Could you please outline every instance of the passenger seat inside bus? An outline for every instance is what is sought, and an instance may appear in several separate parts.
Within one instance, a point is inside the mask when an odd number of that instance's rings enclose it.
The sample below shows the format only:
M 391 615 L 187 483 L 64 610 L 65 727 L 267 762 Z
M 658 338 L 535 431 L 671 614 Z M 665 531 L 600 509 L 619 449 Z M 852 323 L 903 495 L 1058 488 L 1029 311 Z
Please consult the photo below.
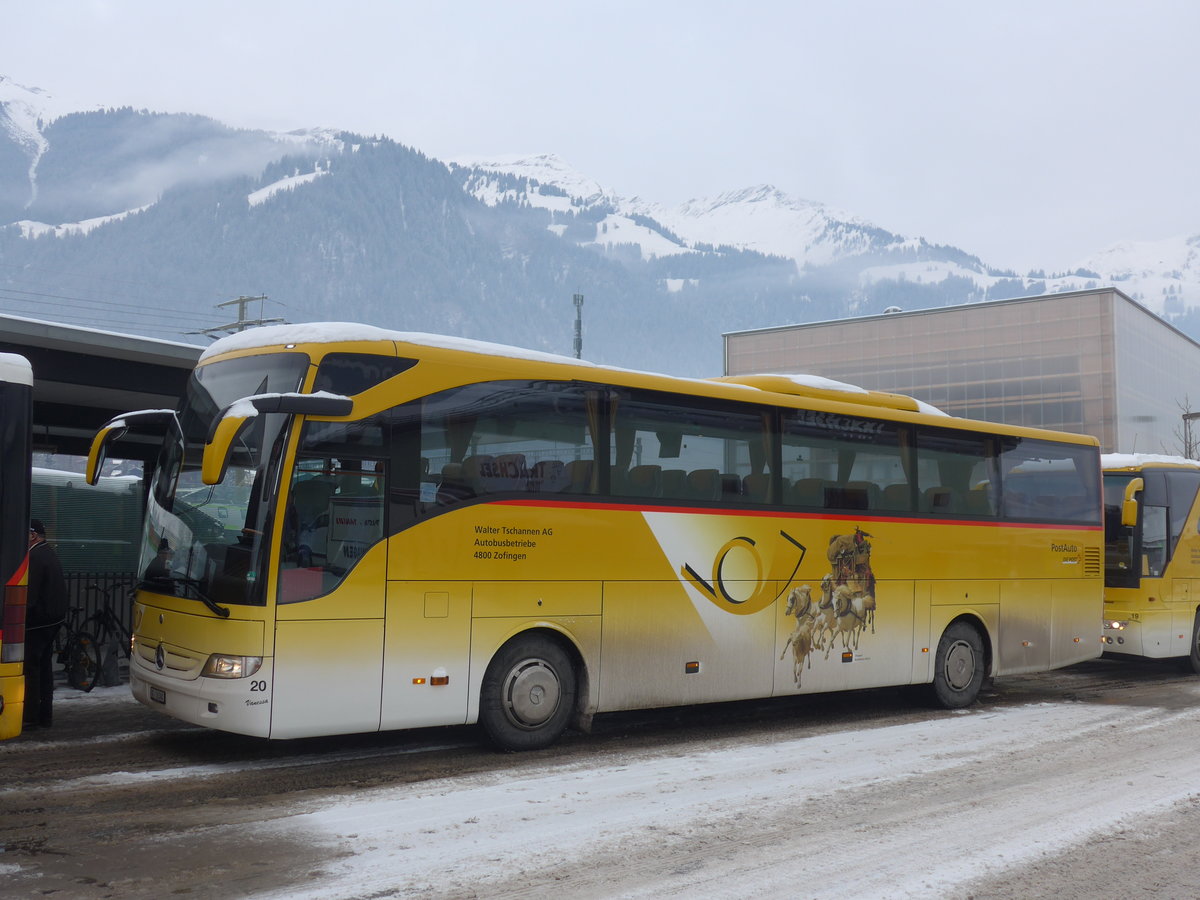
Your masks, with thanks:
M 661 494 L 664 498 L 683 499 L 687 497 L 686 471 L 682 469 L 671 469 L 661 471 Z
M 769 473 L 753 473 L 745 476 L 743 480 L 742 491 L 744 498 L 750 502 L 765 503 L 770 499 L 771 477 Z
M 566 492 L 588 494 L 593 493 L 592 481 L 593 467 L 593 461 L 589 459 L 580 459 L 567 463 L 567 483 Z
M 700 469 L 688 473 L 686 482 L 689 496 L 693 499 L 710 500 L 719 500 L 721 496 L 722 480 L 718 469 Z
M 437 492 L 437 502 L 441 505 L 450 505 L 474 496 L 474 492 L 468 485 L 463 475 L 463 463 L 450 462 L 442 466 L 441 473 L 441 479 Z
M 521 453 L 510 453 L 494 457 L 489 468 L 486 480 L 490 491 L 494 493 L 515 491 L 522 492 L 527 490 L 530 474 L 525 455 Z
M 912 511 L 912 492 L 909 483 L 894 483 L 883 488 L 881 498 L 881 505 L 883 509 L 891 511 Z
M 489 492 L 489 484 L 488 479 L 490 475 L 493 458 L 490 454 L 478 454 L 465 457 L 462 463 L 462 480 L 473 495 L 477 495 Z
M 567 485 L 567 472 L 565 463 L 560 460 L 540 460 L 532 466 L 528 487 L 529 491 L 544 493 L 556 493 L 565 489 Z
M 935 486 L 926 489 L 923 493 L 921 508 L 924 512 L 947 513 L 955 510 L 954 495 L 950 488 L 942 486 Z
M 662 496 L 662 468 L 657 465 L 642 465 L 631 468 L 625 478 L 625 494 L 636 497 L 657 498 Z
M 826 483 L 822 478 L 809 478 L 797 479 L 793 484 L 789 492 L 788 499 L 792 505 L 808 507 L 825 508 L 825 491 Z

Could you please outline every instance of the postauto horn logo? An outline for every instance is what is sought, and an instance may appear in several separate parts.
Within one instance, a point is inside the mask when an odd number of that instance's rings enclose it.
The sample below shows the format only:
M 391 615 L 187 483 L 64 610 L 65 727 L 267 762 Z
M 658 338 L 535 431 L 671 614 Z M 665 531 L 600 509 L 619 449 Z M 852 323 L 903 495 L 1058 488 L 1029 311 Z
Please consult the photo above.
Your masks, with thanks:
M 705 577 L 692 565 L 686 562 L 681 568 L 681 575 L 719 608 L 736 614 L 751 615 L 767 607 L 786 593 L 795 577 L 806 553 L 806 547 L 781 529 L 773 540 L 759 542 L 748 536 L 737 536 L 727 541 L 714 555 L 710 577 Z

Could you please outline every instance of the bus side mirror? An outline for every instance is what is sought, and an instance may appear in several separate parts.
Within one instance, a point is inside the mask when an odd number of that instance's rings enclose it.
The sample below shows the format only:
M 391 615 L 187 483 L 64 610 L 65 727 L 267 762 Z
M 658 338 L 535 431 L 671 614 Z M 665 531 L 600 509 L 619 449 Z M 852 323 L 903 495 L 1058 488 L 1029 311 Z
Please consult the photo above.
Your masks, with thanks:
M 167 424 L 176 420 L 175 411 L 166 409 L 155 409 L 130 412 L 115 417 L 100 428 L 94 437 L 89 449 L 85 479 L 89 485 L 96 485 L 107 454 L 108 444 L 123 437 L 130 427 L 153 426 Z
M 250 420 L 263 413 L 276 413 L 336 418 L 350 416 L 353 411 L 353 401 L 348 397 L 321 392 L 316 394 L 263 394 L 241 399 L 228 406 L 215 421 L 206 441 L 201 462 L 201 477 L 204 484 L 215 485 L 223 480 L 235 440 Z
M 202 483 L 206 485 L 215 485 L 223 480 L 234 441 L 245 426 L 256 414 L 236 416 L 230 414 L 227 409 L 216 422 L 203 451 L 201 470 Z
M 1126 486 L 1122 504 L 1121 525 L 1131 527 L 1136 526 L 1138 518 L 1138 503 L 1135 494 L 1144 490 L 1144 480 L 1140 478 L 1134 478 Z

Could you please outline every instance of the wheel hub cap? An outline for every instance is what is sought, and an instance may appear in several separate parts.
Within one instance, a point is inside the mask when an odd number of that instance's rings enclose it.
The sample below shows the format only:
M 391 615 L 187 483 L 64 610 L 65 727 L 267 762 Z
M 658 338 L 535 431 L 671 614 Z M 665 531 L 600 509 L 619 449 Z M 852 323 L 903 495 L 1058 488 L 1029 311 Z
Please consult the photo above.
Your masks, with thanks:
M 956 690 L 961 690 L 967 687 L 973 679 L 975 668 L 974 654 L 970 645 L 964 642 L 956 642 L 949 650 L 946 657 L 945 668 L 946 679 L 950 686 Z
M 510 717 L 515 723 L 527 727 L 533 727 L 543 724 L 553 716 L 558 707 L 561 692 L 558 678 L 554 670 L 540 660 L 530 660 L 515 666 L 509 677 L 506 706 Z

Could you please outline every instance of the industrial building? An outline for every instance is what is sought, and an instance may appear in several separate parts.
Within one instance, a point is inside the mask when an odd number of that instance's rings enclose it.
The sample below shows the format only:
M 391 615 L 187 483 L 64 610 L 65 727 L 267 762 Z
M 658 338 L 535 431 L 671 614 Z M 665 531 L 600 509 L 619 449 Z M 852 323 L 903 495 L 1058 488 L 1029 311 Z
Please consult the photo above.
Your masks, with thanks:
M 725 373 L 731 375 L 762 373 L 809 373 L 872 389 L 911 395 L 955 416 L 1096 435 L 1105 452 L 1184 453 L 1191 412 L 1200 413 L 1200 344 L 1116 289 L 1105 288 L 915 311 L 895 310 L 881 315 L 728 333 L 724 335 Z

